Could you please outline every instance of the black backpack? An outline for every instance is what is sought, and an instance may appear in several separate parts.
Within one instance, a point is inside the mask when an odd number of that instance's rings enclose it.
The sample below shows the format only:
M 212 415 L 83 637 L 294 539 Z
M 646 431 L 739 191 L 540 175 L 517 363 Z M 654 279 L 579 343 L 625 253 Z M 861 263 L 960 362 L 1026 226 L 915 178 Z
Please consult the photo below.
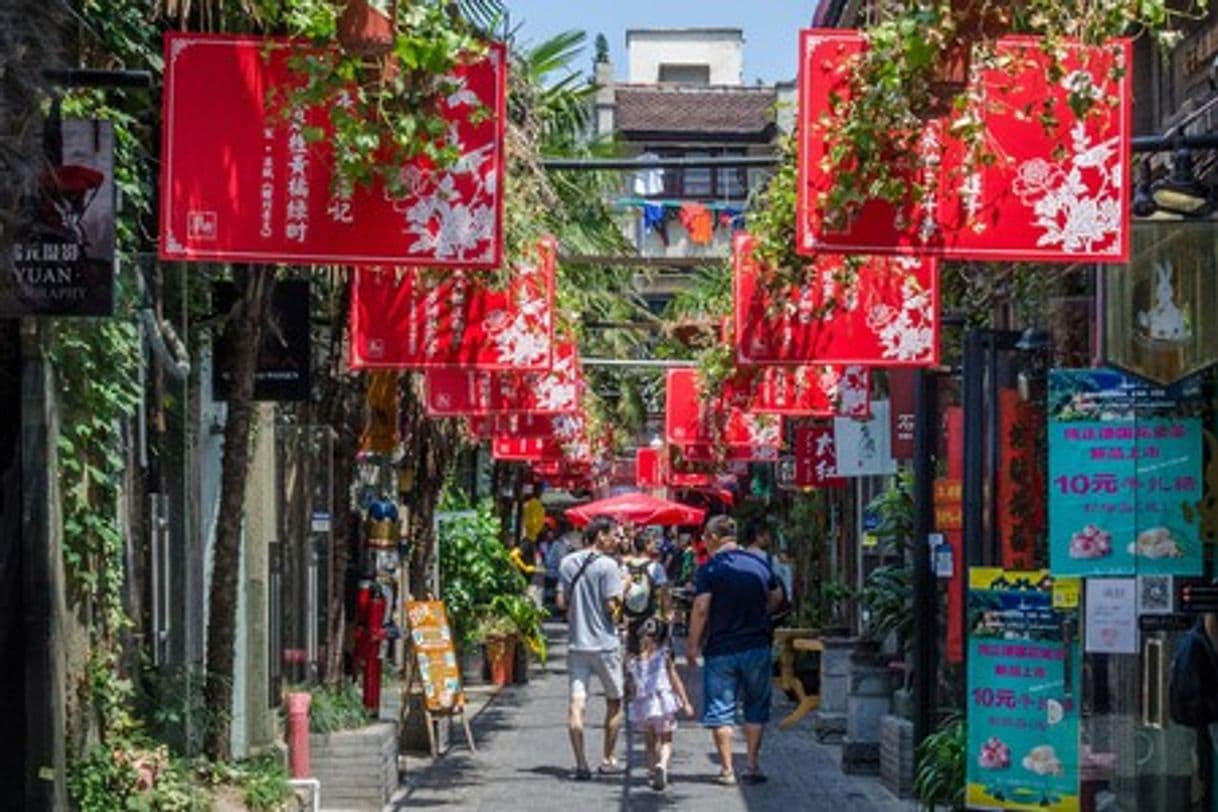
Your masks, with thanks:
M 1175 651 L 1171 666 L 1169 700 L 1170 717 L 1179 724 L 1195 728 L 1201 728 L 1218 721 L 1218 658 L 1202 620 L 1198 620 L 1196 625 L 1187 632 Z

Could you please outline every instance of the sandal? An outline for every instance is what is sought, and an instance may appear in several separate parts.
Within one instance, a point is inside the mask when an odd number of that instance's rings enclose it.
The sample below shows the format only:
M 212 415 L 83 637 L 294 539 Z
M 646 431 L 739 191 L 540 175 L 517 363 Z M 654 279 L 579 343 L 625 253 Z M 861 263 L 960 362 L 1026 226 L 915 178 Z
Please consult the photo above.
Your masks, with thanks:
M 667 769 L 662 766 L 658 766 L 652 771 L 651 786 L 653 790 L 662 791 L 667 787 Z
M 715 779 L 716 783 L 723 786 L 733 786 L 737 783 L 736 778 L 733 772 L 728 772 L 726 773 L 720 773 Z

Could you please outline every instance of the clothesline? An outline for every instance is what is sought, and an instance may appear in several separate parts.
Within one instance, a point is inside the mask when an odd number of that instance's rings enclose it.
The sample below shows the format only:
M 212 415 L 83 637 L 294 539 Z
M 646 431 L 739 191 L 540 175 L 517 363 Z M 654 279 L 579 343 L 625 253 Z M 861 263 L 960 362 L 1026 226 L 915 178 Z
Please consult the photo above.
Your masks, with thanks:
M 637 208 L 647 206 L 658 206 L 678 209 L 692 202 L 696 202 L 709 210 L 717 212 L 727 212 L 733 214 L 744 214 L 745 207 L 743 203 L 728 203 L 684 200 L 676 199 L 662 199 L 631 197 L 621 197 L 615 201 L 617 206 L 621 208 Z

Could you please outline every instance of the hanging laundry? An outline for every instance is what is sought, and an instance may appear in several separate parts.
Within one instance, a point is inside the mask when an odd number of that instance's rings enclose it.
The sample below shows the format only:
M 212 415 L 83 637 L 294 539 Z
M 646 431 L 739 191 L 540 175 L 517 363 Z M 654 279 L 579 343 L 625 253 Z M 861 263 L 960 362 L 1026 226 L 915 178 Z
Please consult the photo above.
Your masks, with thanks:
M 667 220 L 665 208 L 662 204 L 652 203 L 646 203 L 642 205 L 644 230 L 654 230 L 664 245 L 668 246 Z
M 743 230 L 746 224 L 743 210 L 734 207 L 726 206 L 720 209 L 720 225 L 724 228 L 729 228 L 733 231 Z
M 635 195 L 641 197 L 654 197 L 664 193 L 664 171 L 660 169 L 639 170 L 635 173 L 633 185 Z M 654 153 L 645 153 L 637 157 L 640 161 L 656 159 L 660 157 Z
M 689 202 L 682 205 L 679 214 L 679 218 L 689 235 L 691 242 L 698 245 L 707 245 L 713 241 L 714 222 L 710 211 L 702 204 Z

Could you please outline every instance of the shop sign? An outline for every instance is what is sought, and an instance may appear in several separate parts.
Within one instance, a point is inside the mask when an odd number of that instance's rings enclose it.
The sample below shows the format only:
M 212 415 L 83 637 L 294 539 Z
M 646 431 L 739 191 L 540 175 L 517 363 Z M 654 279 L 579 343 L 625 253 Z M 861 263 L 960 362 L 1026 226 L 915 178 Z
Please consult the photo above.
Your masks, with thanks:
M 1052 580 L 1046 571 L 1008 571 L 976 567 L 969 571 L 969 611 L 976 620 L 968 635 L 967 694 L 966 806 L 971 809 L 1077 811 L 1079 807 L 1080 724 L 1079 717 L 1082 686 L 1082 659 L 1077 642 L 1062 635 L 1068 616 L 1051 605 Z
M 277 280 L 272 295 L 272 315 L 262 328 L 255 375 L 254 400 L 274 402 L 307 402 L 311 396 L 311 294 L 309 281 L 301 279 Z M 231 390 L 231 371 L 227 362 L 231 352 L 231 342 L 223 331 L 215 341 L 212 374 L 213 398 L 226 401 Z M 213 282 L 213 312 L 218 318 L 228 314 L 236 300 L 237 293 L 232 281 Z
M 1140 222 L 1133 225 L 1133 257 L 1129 264 L 1100 269 L 1104 287 L 1103 306 L 1103 356 L 1108 364 L 1167 386 L 1218 361 L 1218 325 L 1209 310 L 1218 299 L 1218 245 L 1212 223 L 1166 223 Z
M 862 420 L 838 417 L 833 421 L 837 459 L 837 475 L 843 477 L 881 476 L 897 473 L 897 465 L 891 454 L 889 408 L 889 401 L 872 401 L 872 417 Z
M 431 712 L 448 712 L 464 707 L 465 701 L 453 640 L 444 603 L 440 601 L 407 601 L 405 607 L 417 669 L 422 685 L 427 709 Z
M 208 34 L 166 34 L 160 222 L 160 258 L 170 260 L 270 263 L 413 265 L 441 268 L 493 269 L 502 262 L 503 145 L 507 62 L 504 46 L 491 43 L 486 58 L 461 64 L 447 77 L 455 90 L 439 101 L 438 111 L 449 123 L 449 142 L 462 156 L 445 172 L 436 172 L 422 159 L 401 169 L 405 191 L 398 196 L 381 187 L 351 188 L 336 182 L 332 144 L 306 138 L 315 129 L 329 127 L 329 117 L 319 110 L 302 110 L 282 121 L 267 100 L 272 89 L 297 85 L 288 60 L 307 53 L 308 45 L 284 39 Z
M 440 369 L 428 370 L 424 372 L 426 413 L 431 417 L 448 417 L 518 413 L 541 415 L 571 414 L 579 410 L 584 384 L 578 361 L 578 347 L 571 342 L 560 342 L 556 348 L 554 368 L 548 372 L 528 372 Z
M 1132 41 L 1124 39 L 1093 47 L 1067 43 L 1061 65 L 1049 65 L 1051 56 L 1038 40 L 1025 37 L 999 40 L 992 66 L 979 69 L 969 94 L 978 99 L 976 115 L 984 125 L 984 145 L 997 160 L 964 174 L 969 146 L 951 133 L 953 117 L 931 120 L 923 126 L 907 177 L 908 185 L 927 189 L 924 198 L 896 205 L 880 200 L 869 200 L 844 228 L 832 231 L 826 223 L 821 201 L 834 182 L 833 151 L 838 148 L 841 123 L 834 112 L 834 99 L 848 99 L 856 55 L 866 47 L 861 33 L 811 29 L 802 33 L 801 44 L 797 250 L 815 256 L 824 252 L 915 255 L 979 261 L 1125 262 L 1129 258 L 1132 110 Z M 1083 119 L 1073 112 L 1068 99 L 1073 91 L 1094 94 L 1094 105 Z M 1058 125 L 1046 128 L 1040 116 L 1047 104 Z M 1057 71 L 1062 78 L 1046 86 L 1046 74 Z
M 1009 570 L 1025 570 L 1035 567 L 1034 554 L 1046 530 L 1045 479 L 1039 455 L 1043 415 L 1040 404 L 1023 400 L 1016 389 L 1002 388 L 998 390 L 1000 445 L 997 485 L 999 507 L 997 521 L 1002 548 L 1002 566 Z
M 844 488 L 847 484 L 845 479 L 839 476 L 837 470 L 838 460 L 833 427 L 825 424 L 799 426 L 794 433 L 794 485 L 798 488 Z
M 1136 580 L 1132 578 L 1086 578 L 1084 610 L 1085 624 L 1084 640 L 1086 653 L 1115 654 L 1136 654 L 1138 650 L 1137 637 L 1137 617 Z
M 6 263 L 0 258 L 0 317 L 49 316 L 107 316 L 112 313 L 115 260 L 115 189 L 113 173 L 114 132 L 111 121 L 68 119 L 60 123 L 62 151 L 59 165 L 46 167 L 40 180 L 40 193 L 31 207 L 29 224 L 16 233 Z
M 785 301 L 775 303 L 765 281 L 765 268 L 754 258 L 755 239 L 740 233 L 733 241 L 734 330 L 738 365 L 790 365 L 827 364 L 893 367 L 926 367 L 939 363 L 939 286 L 936 260 L 911 257 L 851 257 L 823 254 L 808 262 L 805 282 L 785 292 Z
M 1054 370 L 1050 373 L 1049 436 L 1049 509 L 1050 563 L 1054 574 L 1079 576 L 1156 574 L 1201 575 L 1203 559 L 1200 525 L 1203 445 L 1201 418 L 1188 415 L 1188 405 L 1165 389 L 1148 389 L 1141 383 L 1113 370 Z
M 933 502 L 934 506 L 935 528 L 940 531 L 963 530 L 963 499 L 962 492 L 963 484 L 961 480 L 947 479 L 937 479 L 934 484 Z
M 913 460 L 915 450 L 917 377 L 915 371 L 910 369 L 890 369 L 887 373 L 887 379 L 890 405 L 890 415 L 893 458 L 900 460 Z
M 526 259 L 514 265 L 507 288 L 494 289 L 492 276 L 458 271 L 441 275 L 416 268 L 364 266 L 352 270 L 350 321 L 352 369 L 415 369 L 444 368 L 543 371 L 552 367 L 554 339 L 553 311 L 555 283 L 556 242 L 547 238 L 537 244 Z
M 750 412 L 723 399 L 711 402 L 704 398 L 694 369 L 674 369 L 668 371 L 666 385 L 665 430 L 667 443 L 692 448 L 691 459 L 705 459 L 712 455 L 715 447 L 743 449 L 744 459 L 754 459 L 754 449 L 764 454 L 764 459 L 775 460 L 783 438 L 783 420 L 781 416 Z

